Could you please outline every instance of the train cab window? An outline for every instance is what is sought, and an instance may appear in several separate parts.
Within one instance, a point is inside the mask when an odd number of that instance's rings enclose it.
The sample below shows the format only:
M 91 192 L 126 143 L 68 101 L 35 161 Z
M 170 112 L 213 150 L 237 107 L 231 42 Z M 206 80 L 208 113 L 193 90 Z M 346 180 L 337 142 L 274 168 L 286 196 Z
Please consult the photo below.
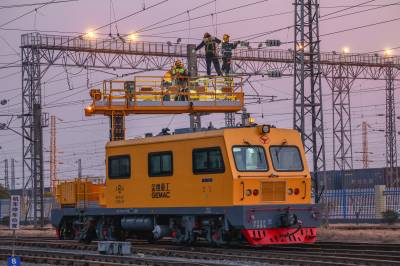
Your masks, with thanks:
M 148 153 L 148 174 L 150 177 L 165 176 L 171 176 L 173 172 L 172 152 L 168 151 L 169 152 L 166 152 Z
M 120 155 L 118 156 L 112 156 L 108 157 L 108 175 L 110 179 L 126 179 L 130 178 L 131 169 L 130 168 L 130 156 L 128 155 Z
M 193 173 L 198 174 L 206 173 L 210 174 L 215 173 L 221 173 L 225 172 L 225 168 L 221 151 L 219 147 L 215 147 L 211 148 L 194 149 L 192 154 L 193 162 Z
M 284 171 L 282 172 L 289 171 L 303 171 L 303 163 L 300 154 L 299 149 L 295 146 L 272 146 L 271 145 L 270 150 L 273 166 L 276 171 Z
M 263 147 L 259 146 L 234 146 L 232 149 L 234 157 L 236 167 L 238 171 L 246 172 L 246 171 L 250 172 L 261 171 L 268 171 L 268 168 L 266 160 L 265 151 Z

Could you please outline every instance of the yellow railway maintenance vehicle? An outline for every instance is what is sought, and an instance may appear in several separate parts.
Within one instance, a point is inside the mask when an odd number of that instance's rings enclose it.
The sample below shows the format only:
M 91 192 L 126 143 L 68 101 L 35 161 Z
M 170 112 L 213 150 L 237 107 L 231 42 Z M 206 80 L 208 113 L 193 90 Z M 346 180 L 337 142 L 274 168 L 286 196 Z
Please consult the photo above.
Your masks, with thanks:
M 104 184 L 92 184 L 88 181 L 77 180 L 60 183 L 57 188 L 57 196 L 60 207 L 52 210 L 52 223 L 61 239 L 78 239 L 89 242 L 94 239 L 111 240 L 135 237 L 156 240 L 170 236 L 174 241 L 182 243 L 191 243 L 199 239 L 205 239 L 214 244 L 221 244 L 233 241 L 246 241 L 253 245 L 311 243 L 316 240 L 316 229 L 319 225 L 319 207 L 313 203 L 311 195 L 311 179 L 300 136 L 297 131 L 289 129 L 280 129 L 269 126 L 253 126 L 249 127 L 216 129 L 179 134 L 154 136 L 137 139 L 108 142 L 106 146 L 106 179 Z

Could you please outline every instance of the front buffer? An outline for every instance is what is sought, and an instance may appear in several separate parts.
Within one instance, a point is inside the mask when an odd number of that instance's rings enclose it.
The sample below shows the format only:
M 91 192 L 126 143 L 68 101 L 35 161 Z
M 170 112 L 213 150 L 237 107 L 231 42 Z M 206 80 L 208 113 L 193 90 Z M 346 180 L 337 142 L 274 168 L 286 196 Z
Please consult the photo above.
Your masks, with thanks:
M 319 209 L 317 205 L 279 205 L 267 206 L 250 206 L 236 207 L 235 210 L 236 215 L 229 215 L 228 219 L 233 226 L 237 228 L 242 228 L 241 232 L 245 239 L 252 245 L 259 246 L 259 245 L 290 244 L 313 243 L 316 241 L 316 228 L 320 226 L 319 215 Z M 237 217 L 242 217 L 241 222 Z

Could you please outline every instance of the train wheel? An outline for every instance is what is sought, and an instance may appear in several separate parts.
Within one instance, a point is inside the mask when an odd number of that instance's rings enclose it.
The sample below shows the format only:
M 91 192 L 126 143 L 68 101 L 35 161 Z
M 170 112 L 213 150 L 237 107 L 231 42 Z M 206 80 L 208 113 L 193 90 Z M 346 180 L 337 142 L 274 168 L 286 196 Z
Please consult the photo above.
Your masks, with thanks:
M 191 229 L 190 231 L 185 229 L 186 228 L 179 228 L 179 227 L 174 229 L 171 235 L 173 238 L 173 242 L 184 245 L 189 245 L 194 244 L 197 240 L 197 236 Z
M 218 247 L 222 245 L 223 244 L 224 244 L 223 240 L 222 235 L 219 231 L 214 231 L 213 233 L 212 231 L 211 238 L 211 242 L 213 246 Z
M 226 230 L 224 230 L 224 228 L 223 223 L 219 220 L 212 220 L 207 228 L 208 233 L 207 234 L 207 240 L 214 246 L 220 246 L 228 243 L 228 236 Z
M 112 218 L 111 225 L 112 235 L 113 239 L 117 240 L 118 241 L 125 241 L 127 237 L 127 232 L 121 227 L 121 223 L 120 218 L 114 218 L 113 220 Z
M 96 232 L 96 222 L 94 219 L 90 218 L 86 218 L 80 231 L 80 234 L 79 241 L 84 243 L 87 244 L 88 244 L 97 237 Z
M 61 227 L 60 225 L 59 234 L 59 239 L 62 240 L 74 240 L 75 238 L 75 231 L 73 227 L 71 222 L 69 221 L 63 221 Z
M 97 238 L 99 241 L 110 240 L 109 238 L 108 240 L 109 232 L 109 228 L 106 224 L 106 222 L 104 218 L 101 218 L 97 221 L 96 226 L 96 232 Z

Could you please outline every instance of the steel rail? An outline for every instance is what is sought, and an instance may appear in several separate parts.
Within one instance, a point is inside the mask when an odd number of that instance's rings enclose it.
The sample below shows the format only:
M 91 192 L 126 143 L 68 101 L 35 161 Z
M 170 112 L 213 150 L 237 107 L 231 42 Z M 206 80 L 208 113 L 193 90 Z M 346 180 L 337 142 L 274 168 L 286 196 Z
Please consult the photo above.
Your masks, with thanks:
M 363 265 L 367 264 L 374 265 L 400 265 L 400 256 L 393 251 L 385 251 L 380 249 L 386 245 L 370 245 L 373 247 L 379 247 L 376 251 L 367 244 L 351 245 L 357 247 L 364 247 L 364 250 L 356 250 L 341 248 L 334 249 L 321 248 L 325 245 L 312 244 L 314 245 L 288 246 L 273 246 L 265 248 L 243 247 L 245 248 L 219 248 L 215 249 L 201 246 L 187 247 L 172 245 L 144 244 L 140 241 L 133 243 L 133 251 L 139 253 L 153 256 L 174 257 L 185 259 L 219 260 L 268 263 L 266 262 L 277 263 L 296 264 L 301 263 L 309 265 L 317 265 L 321 264 L 334 265 Z M 66 242 L 46 240 L 27 241 L 18 240 L 16 243 L 17 246 L 49 248 L 60 249 L 77 250 L 96 251 L 96 245 L 84 245 L 71 241 Z M 388 245 L 394 248 L 397 245 Z M 2 244 L 3 238 L 0 242 Z

